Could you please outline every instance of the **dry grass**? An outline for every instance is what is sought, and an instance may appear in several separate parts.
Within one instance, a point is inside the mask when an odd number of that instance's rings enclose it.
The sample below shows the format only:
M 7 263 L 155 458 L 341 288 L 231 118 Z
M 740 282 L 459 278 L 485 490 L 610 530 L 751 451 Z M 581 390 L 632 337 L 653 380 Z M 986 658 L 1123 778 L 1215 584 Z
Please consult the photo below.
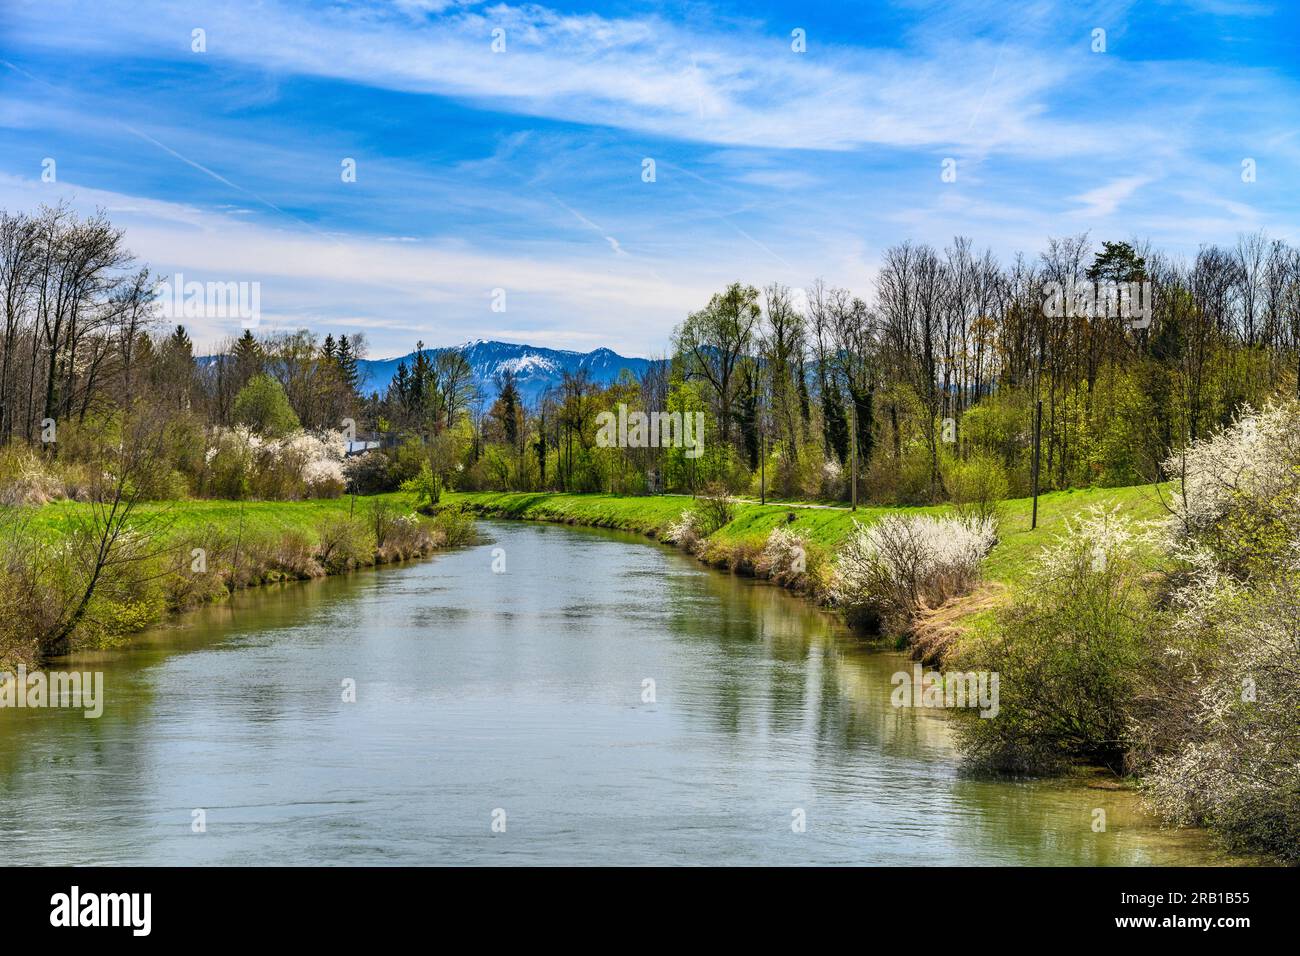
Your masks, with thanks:
M 977 586 L 971 593 L 950 598 L 934 608 L 920 607 L 910 625 L 909 642 L 913 655 L 927 665 L 939 666 L 955 644 L 965 633 L 970 619 L 975 615 L 993 611 L 1007 600 L 1007 587 L 1000 583 L 986 581 Z

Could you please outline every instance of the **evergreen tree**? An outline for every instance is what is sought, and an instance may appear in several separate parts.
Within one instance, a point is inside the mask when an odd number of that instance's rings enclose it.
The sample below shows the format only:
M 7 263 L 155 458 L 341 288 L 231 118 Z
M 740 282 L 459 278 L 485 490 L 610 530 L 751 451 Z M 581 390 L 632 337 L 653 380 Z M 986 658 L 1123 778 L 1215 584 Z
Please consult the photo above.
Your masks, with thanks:
M 235 375 L 238 387 L 242 387 L 254 376 L 263 371 L 265 358 L 263 349 L 250 330 L 246 329 L 236 342 L 232 352 L 235 368 Z
M 507 370 L 498 379 L 499 394 L 489 415 L 499 424 L 507 444 L 512 448 L 518 448 L 521 431 L 521 420 L 522 404 L 513 373 Z
M 336 356 L 342 382 L 350 395 L 356 395 L 360 384 L 360 377 L 357 362 L 357 357 L 354 352 L 352 343 L 346 335 L 339 336 Z M 330 342 L 328 336 L 326 342 Z

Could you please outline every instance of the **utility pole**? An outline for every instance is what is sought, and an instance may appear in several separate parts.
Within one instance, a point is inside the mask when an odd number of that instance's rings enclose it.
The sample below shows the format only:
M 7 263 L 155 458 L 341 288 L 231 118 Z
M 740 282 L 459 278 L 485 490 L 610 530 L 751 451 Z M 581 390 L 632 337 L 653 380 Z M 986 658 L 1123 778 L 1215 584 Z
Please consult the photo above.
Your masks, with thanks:
M 760 442 L 760 504 L 766 505 L 766 437 L 767 425 L 765 397 L 764 391 L 760 388 L 756 413 Z
M 856 426 L 856 402 L 850 397 L 851 421 L 851 483 L 852 487 L 851 496 L 851 510 L 856 512 L 858 495 L 857 469 L 858 465 Z
M 1031 523 L 1031 530 L 1036 529 L 1038 510 L 1039 482 L 1041 438 L 1042 400 L 1037 398 L 1035 406 L 1035 414 L 1033 432 L 1032 492 L 1033 499 Z

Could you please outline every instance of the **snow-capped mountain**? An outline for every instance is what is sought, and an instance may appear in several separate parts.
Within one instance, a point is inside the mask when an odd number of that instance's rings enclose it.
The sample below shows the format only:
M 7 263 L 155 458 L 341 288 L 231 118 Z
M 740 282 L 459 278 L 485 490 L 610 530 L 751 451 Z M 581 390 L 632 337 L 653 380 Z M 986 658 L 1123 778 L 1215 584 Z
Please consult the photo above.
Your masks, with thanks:
M 492 341 L 478 340 L 457 347 L 463 352 L 473 371 L 475 383 L 488 403 L 496 396 L 496 377 L 506 371 L 512 372 L 525 403 L 531 404 L 550 387 L 559 385 L 565 372 L 573 374 L 585 369 L 594 383 L 607 384 L 616 381 L 624 369 L 639 377 L 652 363 L 648 359 L 622 356 L 607 348 L 600 348 L 587 353 Z M 400 362 L 405 362 L 408 368 L 412 365 L 414 352 L 397 358 L 359 361 L 358 366 L 362 379 L 361 389 L 364 393 L 385 392 Z M 429 349 L 430 354 L 443 350 Z

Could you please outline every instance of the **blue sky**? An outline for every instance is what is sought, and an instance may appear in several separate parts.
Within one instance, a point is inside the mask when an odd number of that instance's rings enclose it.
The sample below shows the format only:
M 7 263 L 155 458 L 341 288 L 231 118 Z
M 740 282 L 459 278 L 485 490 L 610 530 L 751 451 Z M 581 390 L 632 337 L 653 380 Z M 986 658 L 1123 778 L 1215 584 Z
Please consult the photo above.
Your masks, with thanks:
M 106 208 L 139 257 L 165 278 L 260 281 L 263 327 L 366 332 L 373 357 L 406 353 L 418 338 L 436 346 L 484 337 L 583 350 L 605 345 L 630 355 L 662 352 L 674 325 L 729 281 L 807 286 L 815 276 L 868 295 L 883 248 L 906 238 L 942 245 L 963 234 L 1002 257 L 1041 250 L 1047 236 L 1089 232 L 1094 240 L 1142 237 L 1180 255 L 1257 229 L 1300 242 L 1300 5 L 1280 0 L 1112 3 L 825 3 L 573 3 L 525 6 L 428 0 L 347 3 L 0 0 L 0 207 L 17 210 L 66 197 L 82 209 Z M 241 330 L 214 318 L 191 329 L 201 346 Z M 357 182 L 342 182 L 342 159 L 356 159 Z M 56 182 L 41 181 L 43 159 L 56 160 Z M 1241 181 L 1244 158 L 1256 161 L 1256 182 Z M 806 53 L 792 50 L 792 30 L 806 31 Z M 490 309 L 496 288 L 506 289 L 505 312 Z M 656 182 L 642 182 L 644 159 L 655 160 Z M 194 29 L 205 30 L 206 52 L 191 50 Z M 940 178 L 947 158 L 956 160 L 956 182 Z M 504 30 L 505 52 L 492 52 L 493 29 Z M 1105 52 L 1092 52 L 1095 29 L 1105 30 Z

